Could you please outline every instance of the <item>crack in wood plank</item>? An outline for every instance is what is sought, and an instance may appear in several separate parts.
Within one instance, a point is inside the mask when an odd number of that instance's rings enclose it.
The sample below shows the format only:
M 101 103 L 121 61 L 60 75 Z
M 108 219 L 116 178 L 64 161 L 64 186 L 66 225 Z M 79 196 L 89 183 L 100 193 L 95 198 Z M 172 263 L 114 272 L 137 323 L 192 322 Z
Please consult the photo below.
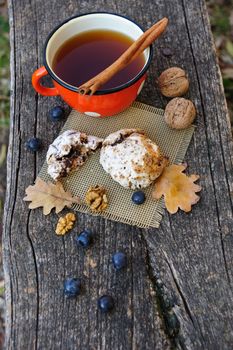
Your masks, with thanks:
M 175 284 L 177 291 L 180 296 L 187 314 L 189 317 L 192 323 L 194 328 L 196 329 L 196 325 L 197 325 L 201 336 L 203 341 L 202 345 L 204 348 L 204 336 L 203 336 L 201 328 L 197 321 L 192 314 L 191 310 L 185 297 L 181 287 L 178 280 L 176 272 L 172 263 L 170 262 L 169 261 L 167 254 L 162 249 L 163 255 L 164 253 L 165 260 L 169 268 L 170 272 Z
M 31 247 L 35 269 L 36 287 L 36 325 L 35 344 L 35 349 L 37 349 L 38 336 L 39 318 L 39 301 L 40 297 L 39 292 L 39 275 L 38 271 L 36 255 L 32 240 L 30 236 L 30 232 L 29 228 L 30 218 L 32 210 L 29 210 L 27 218 L 26 227 L 26 233 Z
M 141 237 L 144 243 L 146 252 L 145 260 L 147 273 L 153 289 L 153 293 L 155 301 L 157 304 L 160 311 L 159 315 L 163 324 L 164 329 L 170 343 L 170 347 L 173 348 L 176 344 L 179 338 L 180 323 L 176 315 L 173 311 L 173 307 L 175 306 L 175 301 L 165 296 L 164 292 L 165 291 L 161 292 L 161 288 L 163 288 L 163 284 L 159 277 L 159 273 L 154 271 L 150 261 L 150 255 L 148 246 L 146 240 L 142 233 Z M 171 316 L 174 318 L 174 327 L 170 326 L 168 321 Z M 186 348 L 182 341 L 180 345 L 182 349 L 186 349 Z

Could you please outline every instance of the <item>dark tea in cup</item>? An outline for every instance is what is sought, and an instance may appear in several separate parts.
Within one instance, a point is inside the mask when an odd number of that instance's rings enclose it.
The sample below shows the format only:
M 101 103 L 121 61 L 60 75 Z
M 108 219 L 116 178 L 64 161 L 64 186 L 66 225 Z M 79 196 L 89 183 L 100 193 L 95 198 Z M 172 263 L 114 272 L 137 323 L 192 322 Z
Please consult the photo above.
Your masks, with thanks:
M 54 72 L 64 81 L 70 85 L 75 86 L 79 86 L 95 76 L 113 63 L 133 42 L 131 38 L 119 32 L 107 30 L 91 30 L 77 35 L 69 39 L 60 47 L 55 56 L 52 65 Z M 100 88 L 105 89 L 118 87 L 134 78 L 141 70 L 145 64 L 145 59 L 143 54 L 142 54 L 129 65 L 119 72 L 109 81 Z
M 100 118 L 117 114 L 129 107 L 139 94 L 144 84 L 146 77 L 146 72 L 149 67 L 152 57 L 152 50 L 151 46 L 146 48 L 140 56 L 124 69 L 117 74 L 104 85 L 103 85 L 90 96 L 82 95 L 78 88 L 114 62 L 135 41 L 143 34 L 142 29 L 134 22 L 123 16 L 115 14 L 98 12 L 74 16 L 68 19 L 53 30 L 49 35 L 45 44 L 44 51 L 44 65 L 34 72 L 32 78 L 32 82 L 33 86 L 38 93 L 47 96 L 53 96 L 60 95 L 67 104 L 78 111 L 92 117 L 100 117 Z M 47 87 L 42 84 L 42 78 L 48 74 L 51 76 L 54 87 Z

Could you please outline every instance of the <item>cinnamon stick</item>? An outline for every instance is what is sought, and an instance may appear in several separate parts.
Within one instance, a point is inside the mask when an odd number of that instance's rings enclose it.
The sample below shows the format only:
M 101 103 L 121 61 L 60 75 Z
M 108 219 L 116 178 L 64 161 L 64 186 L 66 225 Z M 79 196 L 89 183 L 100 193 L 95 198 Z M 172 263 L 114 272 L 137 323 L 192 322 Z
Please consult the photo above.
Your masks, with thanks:
M 140 55 L 144 50 L 148 47 L 164 32 L 166 28 L 168 23 L 168 19 L 166 17 L 156 23 L 140 36 L 120 57 L 112 64 L 100 73 L 82 85 L 78 88 L 78 92 L 83 95 L 92 95 L 103 85 L 108 81 L 117 73 L 124 68 Z

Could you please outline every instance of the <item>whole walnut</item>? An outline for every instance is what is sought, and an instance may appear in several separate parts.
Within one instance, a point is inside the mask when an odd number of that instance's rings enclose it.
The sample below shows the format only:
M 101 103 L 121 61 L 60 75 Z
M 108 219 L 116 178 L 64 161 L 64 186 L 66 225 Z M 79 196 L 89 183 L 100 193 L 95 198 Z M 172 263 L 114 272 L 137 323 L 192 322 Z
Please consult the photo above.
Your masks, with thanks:
M 191 125 L 196 115 L 196 110 L 194 104 L 190 100 L 183 98 L 177 98 L 179 97 L 172 99 L 167 105 L 165 109 L 165 113 L 164 115 L 166 123 L 172 128 L 177 129 L 182 129 L 186 128 Z
M 163 95 L 167 97 L 176 97 L 184 95 L 188 90 L 189 88 L 189 81 L 187 77 L 186 72 L 182 69 L 178 67 L 171 67 L 173 68 L 169 68 L 162 72 L 158 79 L 158 82 L 160 90 Z

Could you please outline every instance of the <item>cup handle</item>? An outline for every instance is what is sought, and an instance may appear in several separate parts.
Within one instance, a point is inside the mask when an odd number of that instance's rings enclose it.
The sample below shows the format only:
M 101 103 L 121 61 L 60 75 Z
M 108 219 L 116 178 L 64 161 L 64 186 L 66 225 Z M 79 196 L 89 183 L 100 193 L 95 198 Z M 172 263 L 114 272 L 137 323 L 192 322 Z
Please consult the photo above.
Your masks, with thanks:
M 42 66 L 33 73 L 32 78 L 32 84 L 35 90 L 42 95 L 47 96 L 55 96 L 59 95 L 58 90 L 54 87 L 52 88 L 46 87 L 40 84 L 40 79 L 44 76 L 48 74 L 48 73 L 45 67 L 43 66 Z

